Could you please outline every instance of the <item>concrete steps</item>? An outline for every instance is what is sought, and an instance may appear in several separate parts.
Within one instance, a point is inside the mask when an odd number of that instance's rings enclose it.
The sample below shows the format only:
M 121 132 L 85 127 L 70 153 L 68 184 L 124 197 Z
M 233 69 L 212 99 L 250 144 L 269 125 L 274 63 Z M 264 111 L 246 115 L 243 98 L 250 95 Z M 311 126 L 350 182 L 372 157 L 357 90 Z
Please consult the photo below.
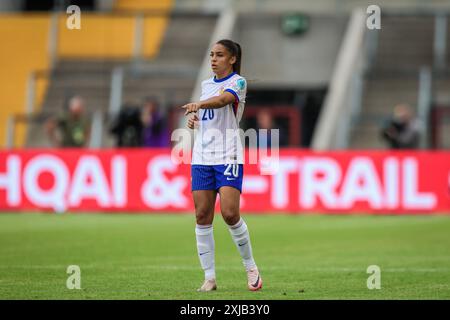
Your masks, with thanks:
M 434 98 L 435 103 L 439 105 L 446 105 L 450 106 L 450 76 L 446 77 L 440 77 L 434 80 L 433 84 Z
M 375 69 L 379 70 L 406 69 L 416 69 L 423 65 L 432 65 L 433 51 L 434 21 L 434 17 L 404 17 L 382 17 L 382 28 L 378 34 L 378 50 Z
M 209 15 L 207 16 L 190 16 L 179 16 L 173 17 L 170 24 L 167 29 L 159 55 L 155 60 L 149 61 L 145 61 L 137 68 L 142 70 L 146 69 L 150 71 L 143 74 L 139 72 L 128 74 L 124 81 L 124 86 L 123 95 L 124 101 L 141 100 L 147 96 L 154 96 L 158 98 L 163 106 L 170 107 L 187 103 L 189 100 L 196 81 L 197 73 L 201 65 L 206 50 L 209 44 L 209 36 L 215 25 L 217 17 Z
M 378 119 L 376 122 L 372 119 L 368 122 L 362 121 L 353 129 L 356 134 L 352 134 L 350 142 L 353 149 L 368 149 L 368 145 L 370 145 L 370 148 L 377 149 L 386 149 L 386 143 L 382 140 L 380 132 L 381 132 L 382 120 Z

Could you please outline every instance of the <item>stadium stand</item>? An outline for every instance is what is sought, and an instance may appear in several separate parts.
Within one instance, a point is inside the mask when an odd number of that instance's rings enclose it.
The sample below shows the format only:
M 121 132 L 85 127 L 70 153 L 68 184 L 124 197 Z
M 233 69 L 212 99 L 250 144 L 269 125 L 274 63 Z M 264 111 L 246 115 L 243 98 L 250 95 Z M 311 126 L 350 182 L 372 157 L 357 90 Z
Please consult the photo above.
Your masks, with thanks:
M 191 99 L 201 63 L 211 39 L 211 32 L 216 24 L 219 11 L 211 9 L 221 7 L 218 1 L 173 1 L 115 0 L 105 12 L 84 12 L 82 30 L 70 30 L 65 27 L 66 16 L 63 12 L 58 16 L 56 37 L 52 37 L 52 17 L 50 13 L 38 15 L 29 14 L 21 28 L 28 40 L 21 43 L 10 41 L 12 25 L 2 18 L 2 36 L 14 45 L 1 53 L 12 58 L 17 52 L 35 52 L 34 58 L 22 63 L 16 56 L 13 62 L 21 65 L 20 69 L 8 65 L 7 59 L 1 59 L 5 70 L 15 70 L 14 76 L 3 75 L 1 81 L 13 87 L 1 98 L 8 107 L 1 110 L 0 120 L 5 128 L 11 114 L 26 113 L 27 82 L 33 71 L 36 76 L 34 111 L 43 115 L 61 111 L 69 95 L 78 94 L 85 97 L 90 114 L 101 112 L 104 116 L 101 146 L 110 147 L 106 129 L 107 117 L 111 115 L 112 88 L 113 73 L 120 67 L 124 69 L 119 102 L 136 101 L 148 96 L 157 96 L 166 112 L 173 106 L 181 104 Z M 281 88 L 289 91 L 293 98 L 288 103 L 299 109 L 304 106 L 309 91 L 318 90 L 326 91 L 336 63 L 335 59 L 339 51 L 351 9 L 356 4 L 346 0 L 336 16 L 332 0 L 312 8 L 310 16 L 311 28 L 301 37 L 284 36 L 280 26 L 285 8 L 303 9 L 307 2 L 283 1 L 280 6 L 274 2 L 260 3 L 252 1 L 235 5 L 238 13 L 232 36 L 245 46 L 245 72 L 255 93 Z M 389 116 L 395 103 L 405 102 L 417 108 L 419 97 L 419 72 L 422 66 L 433 66 L 435 59 L 434 55 L 436 19 L 436 12 L 417 11 L 412 13 L 399 9 L 393 13 L 383 11 L 382 32 L 370 31 L 378 34 L 375 55 L 364 75 L 360 111 L 355 122 L 349 121 L 350 133 L 344 148 L 385 148 L 379 133 L 381 122 Z M 14 134 L 15 146 L 48 146 L 40 121 L 28 121 L 31 125 L 18 127 Z M 448 72 L 433 73 L 433 103 L 440 108 L 450 106 L 450 96 L 447 91 L 450 82 Z M 448 117 L 444 116 L 440 122 L 439 145 L 450 145 Z M 3 15 L 19 22 L 25 15 Z M 5 129 L 0 133 L 0 144 L 6 141 Z M 339 148 L 337 143 L 329 143 L 326 148 Z M 54 39 L 54 61 L 51 58 L 52 39 Z M 446 50 L 447 66 L 450 62 L 450 50 Z M 447 38 L 450 39 L 450 28 L 447 22 Z M 261 9 L 256 15 L 251 8 Z M 397 1 L 406 7 L 407 1 Z M 178 11 L 184 6 L 187 11 Z M 272 59 L 275 55 L 283 59 Z M 308 122 L 312 121 L 307 117 L 303 117 Z M 319 112 L 314 112 L 314 120 Z
M 63 15 L 59 17 L 57 37 L 57 61 L 50 75 L 49 88 L 40 110 L 44 114 L 60 113 L 68 97 L 74 94 L 78 94 L 86 98 L 88 109 L 91 114 L 99 111 L 105 114 L 108 110 L 110 95 L 111 75 L 115 67 L 126 64 L 136 55 L 135 32 L 138 22 L 137 14 L 116 12 L 111 14 L 100 14 L 88 13 L 83 15 L 82 26 L 81 30 L 70 30 L 65 27 L 66 19 Z M 169 19 L 167 14 L 149 14 L 142 17 L 142 40 L 139 58 L 150 60 L 158 55 Z M 49 146 L 45 133 L 42 129 L 42 121 L 36 121 L 31 124 L 28 134 L 26 146 Z M 119 2 L 117 10 L 121 8 Z M 166 10 L 170 7 L 166 5 Z
M 409 103 L 417 112 L 419 89 L 419 69 L 424 66 L 433 67 L 433 44 L 435 24 L 435 15 L 416 16 L 402 15 L 387 15 L 383 17 L 383 25 L 382 30 L 378 32 L 378 45 L 373 64 L 366 75 L 364 93 L 362 98 L 361 113 L 357 122 L 353 127 L 348 147 L 357 149 L 376 148 L 384 149 L 386 145 L 380 137 L 380 129 L 382 124 L 390 115 L 394 106 L 399 103 Z
M 3 107 L 0 112 L 0 122 L 3 129 L 0 133 L 0 144 L 18 147 L 23 146 L 48 146 L 42 127 L 42 122 L 30 122 L 24 115 L 30 112 L 34 114 L 50 114 L 60 111 L 69 95 L 76 93 L 85 96 L 92 113 L 98 110 L 105 111 L 108 104 L 111 75 L 113 68 L 130 60 L 138 54 L 141 59 L 152 59 L 157 56 L 169 21 L 169 14 L 174 1 L 116 1 L 113 12 L 104 14 L 92 13 L 83 13 L 82 27 L 79 31 L 66 28 L 67 16 L 62 12 L 57 19 L 57 31 L 53 30 L 51 13 L 29 13 L 23 14 L 3 13 L 0 23 L 0 38 L 9 46 L 3 46 L 0 58 L 3 72 L 0 81 L 3 93 L 0 102 Z M 10 117 L 14 115 L 22 115 L 22 121 L 15 121 L 12 141 L 6 141 Z M 136 30 L 141 22 L 141 39 L 140 48 L 136 48 Z M 56 43 L 54 57 L 56 61 L 52 61 L 52 40 Z M 137 13 L 143 10 L 149 13 L 139 19 Z M 151 10 L 159 10 L 156 15 L 150 14 Z M 29 97 L 34 97 L 33 102 L 28 102 Z M 52 39 L 52 33 L 56 34 L 56 39 Z M 32 95 L 28 88 L 33 86 Z M 34 83 L 29 78 L 34 78 Z
M 59 20 L 58 51 L 58 60 L 51 74 L 48 91 L 41 110 L 45 114 L 60 113 L 69 95 L 78 94 L 85 97 L 88 110 L 92 114 L 99 110 L 105 117 L 109 111 L 111 91 L 111 76 L 116 67 L 123 67 L 126 71 L 123 78 L 122 102 L 138 101 L 147 96 L 155 96 L 166 105 L 181 104 L 188 100 L 192 91 L 198 68 L 209 41 L 209 35 L 201 31 L 215 27 L 216 15 L 169 15 L 148 13 L 143 16 L 143 21 L 141 53 L 137 57 L 134 46 L 135 36 L 134 31 L 137 15 L 126 13 L 116 13 L 109 15 L 86 14 L 83 20 L 82 32 L 74 32 L 63 27 L 66 21 Z M 49 146 L 45 133 L 42 129 L 42 121 L 36 121 L 31 125 L 26 145 L 30 147 Z M 112 141 L 108 134 L 108 124 L 105 119 L 102 131 L 101 146 L 112 146 Z

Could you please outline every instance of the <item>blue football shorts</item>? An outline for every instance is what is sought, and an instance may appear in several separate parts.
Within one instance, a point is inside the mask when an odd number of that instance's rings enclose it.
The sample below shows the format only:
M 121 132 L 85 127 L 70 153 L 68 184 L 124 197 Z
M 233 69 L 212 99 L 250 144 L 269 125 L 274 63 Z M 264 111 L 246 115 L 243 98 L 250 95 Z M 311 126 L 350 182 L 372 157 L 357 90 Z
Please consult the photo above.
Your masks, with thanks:
M 220 187 L 227 186 L 233 187 L 237 189 L 242 193 L 243 169 L 243 164 L 221 164 L 219 165 L 191 165 L 192 191 L 201 190 L 214 190 L 218 191 Z

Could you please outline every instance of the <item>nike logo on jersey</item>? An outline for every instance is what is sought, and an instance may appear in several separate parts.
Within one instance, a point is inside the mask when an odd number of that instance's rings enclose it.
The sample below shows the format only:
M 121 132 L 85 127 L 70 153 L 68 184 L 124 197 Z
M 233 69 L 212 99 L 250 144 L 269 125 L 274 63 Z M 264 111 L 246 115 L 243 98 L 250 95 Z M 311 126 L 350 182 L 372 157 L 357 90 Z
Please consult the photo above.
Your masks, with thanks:
M 238 244 L 239 247 L 246 245 L 248 242 L 246 242 L 242 244 Z

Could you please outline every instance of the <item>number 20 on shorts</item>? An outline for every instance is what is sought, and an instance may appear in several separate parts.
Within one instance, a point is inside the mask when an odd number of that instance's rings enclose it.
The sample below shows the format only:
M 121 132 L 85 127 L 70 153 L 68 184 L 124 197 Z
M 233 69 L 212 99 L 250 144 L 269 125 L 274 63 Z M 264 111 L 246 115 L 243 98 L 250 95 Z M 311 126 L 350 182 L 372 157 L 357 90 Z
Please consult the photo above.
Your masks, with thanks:
M 227 176 L 232 176 L 237 178 L 239 175 L 239 165 L 237 164 L 228 164 L 226 170 L 224 171 L 224 175 Z

